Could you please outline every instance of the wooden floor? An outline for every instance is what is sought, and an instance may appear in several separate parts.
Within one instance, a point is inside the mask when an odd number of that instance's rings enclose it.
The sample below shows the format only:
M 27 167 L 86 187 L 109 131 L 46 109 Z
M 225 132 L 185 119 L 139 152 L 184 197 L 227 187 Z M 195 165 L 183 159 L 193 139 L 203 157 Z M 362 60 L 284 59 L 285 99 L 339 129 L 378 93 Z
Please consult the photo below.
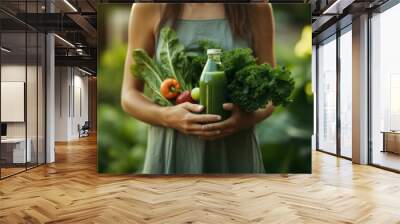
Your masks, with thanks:
M 400 223 L 400 175 L 368 166 L 351 165 L 351 162 L 318 152 L 313 153 L 313 175 L 290 175 L 286 177 L 278 175 L 223 177 L 167 177 L 159 178 L 97 175 L 96 170 L 96 156 L 95 139 L 91 137 L 81 141 L 57 146 L 57 163 L 40 167 L 0 181 L 0 223 L 153 223 L 364 223 Z
M 25 167 L 25 164 L 18 164 L 18 166 L 16 167 L 5 167 L 0 168 L 1 170 L 1 178 L 4 178 L 21 172 L 25 171 L 25 170 L 34 168 L 38 165 L 35 163 L 27 163 L 27 167 Z
M 1 170 L 1 177 L 5 177 L 21 172 L 26 170 L 26 168 L 25 167 L 21 168 L 23 167 L 12 167 L 8 168 L 8 167 L 6 168 L 0 168 Z

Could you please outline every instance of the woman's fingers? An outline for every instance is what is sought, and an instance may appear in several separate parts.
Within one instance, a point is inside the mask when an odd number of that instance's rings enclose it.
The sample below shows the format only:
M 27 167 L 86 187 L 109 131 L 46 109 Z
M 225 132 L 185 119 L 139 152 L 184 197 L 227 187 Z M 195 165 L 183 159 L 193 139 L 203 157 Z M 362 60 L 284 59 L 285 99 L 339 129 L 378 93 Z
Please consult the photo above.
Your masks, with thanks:
M 187 118 L 188 123 L 186 127 L 187 131 L 203 131 L 205 126 L 204 124 L 215 122 L 221 120 L 221 117 L 217 115 L 203 115 L 193 114 L 191 115 L 190 115 L 188 119 Z M 211 130 L 214 131 L 216 130 Z
M 203 130 L 206 131 L 218 130 L 222 130 L 228 127 L 231 122 L 229 117 L 228 119 L 220 122 L 211 123 L 203 125 Z
M 187 114 L 186 119 L 187 123 L 185 129 L 185 133 L 199 136 L 202 139 L 208 140 L 212 140 L 224 137 L 232 133 L 233 133 L 233 125 L 235 125 L 235 120 L 232 116 L 224 121 L 221 121 L 221 116 L 212 114 L 195 114 L 202 111 L 204 107 L 200 105 L 188 103 L 183 103 L 182 107 L 193 113 L 191 114 Z M 225 103 L 223 106 L 224 109 L 228 111 L 234 111 L 238 108 L 234 104 L 230 103 Z
M 202 131 L 204 130 L 206 125 L 204 124 L 220 121 L 221 119 L 221 117 L 217 115 L 200 115 L 194 114 L 190 116 L 188 120 L 190 123 L 187 127 L 188 131 Z M 214 131 L 216 130 L 211 130 Z
M 220 122 L 216 122 L 207 124 L 204 125 L 203 128 L 204 131 L 221 130 L 224 132 L 227 130 L 229 130 L 236 125 L 235 117 L 233 113 L 229 118 L 225 120 Z M 235 105 L 231 103 L 224 103 L 223 106 L 224 109 L 228 111 L 233 111 L 231 112 L 236 113 L 239 108 Z
M 234 111 L 232 110 L 236 109 L 234 104 L 232 103 L 224 103 L 223 105 L 223 109 L 227 111 Z
M 205 124 L 208 123 L 217 122 L 221 120 L 221 116 L 217 115 L 207 114 L 192 114 L 190 117 L 190 119 L 192 122 Z
M 204 108 L 202 105 L 189 103 L 190 102 L 186 102 L 182 104 L 182 107 L 191 112 L 197 113 L 201 112 Z

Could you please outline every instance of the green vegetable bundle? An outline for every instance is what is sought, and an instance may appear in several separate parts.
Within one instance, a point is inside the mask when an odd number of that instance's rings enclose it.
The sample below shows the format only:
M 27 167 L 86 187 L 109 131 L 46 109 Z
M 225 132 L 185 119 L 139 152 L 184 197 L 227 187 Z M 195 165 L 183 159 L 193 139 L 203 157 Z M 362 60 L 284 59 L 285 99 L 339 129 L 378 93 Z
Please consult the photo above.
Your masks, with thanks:
M 285 106 L 290 102 L 290 96 L 294 88 L 294 81 L 289 70 L 284 67 L 273 68 L 268 64 L 257 64 L 256 60 L 251 49 L 247 48 L 236 48 L 231 50 L 223 51 L 221 60 L 228 82 L 228 99 L 227 100 L 237 105 L 243 110 L 247 112 L 251 112 L 266 106 L 270 101 L 276 106 L 282 105 Z M 143 49 L 134 49 L 133 56 L 135 63 L 131 70 L 136 77 L 143 79 L 153 92 L 155 101 L 162 105 L 171 105 L 171 103 L 160 94 L 159 89 L 163 79 L 170 78 L 175 78 L 181 85 L 183 90 L 190 90 L 192 86 L 197 86 L 204 66 L 207 60 L 206 50 L 212 48 L 222 48 L 213 42 L 205 40 L 198 41 L 194 46 L 189 46 L 186 48 L 180 43 L 175 32 L 169 28 L 163 28 L 160 33 L 161 48 L 159 53 L 160 57 L 158 61 L 151 59 Z

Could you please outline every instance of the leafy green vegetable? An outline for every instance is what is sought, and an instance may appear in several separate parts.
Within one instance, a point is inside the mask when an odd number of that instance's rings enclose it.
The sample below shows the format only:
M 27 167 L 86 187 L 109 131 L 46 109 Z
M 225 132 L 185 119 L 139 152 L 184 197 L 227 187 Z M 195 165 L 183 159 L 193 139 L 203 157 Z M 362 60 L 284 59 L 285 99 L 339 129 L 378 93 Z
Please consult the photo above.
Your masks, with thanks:
M 253 55 L 253 51 L 249 48 L 236 48 L 229 51 L 225 51 L 223 52 L 221 60 L 224 67 L 225 73 L 229 82 L 232 82 L 235 78 L 235 74 L 240 70 L 248 66 L 255 65 L 256 65 L 256 59 Z
M 271 74 L 272 80 L 270 84 L 270 88 L 271 88 L 275 91 L 271 91 L 271 94 L 270 99 L 273 103 L 276 106 L 281 105 L 285 106 L 289 104 L 292 100 L 291 101 L 290 96 L 294 88 L 295 84 L 294 80 L 291 76 L 291 72 L 285 67 L 280 67 L 280 66 L 275 69 L 273 69 Z
M 177 80 L 181 86 L 182 90 L 191 90 L 191 83 L 187 81 L 189 75 L 187 71 L 188 64 L 188 60 L 184 48 L 183 44 L 180 43 L 175 31 L 170 28 L 166 27 L 160 31 L 160 49 L 159 54 L 160 58 L 160 65 L 164 74 L 166 74 L 171 78 L 173 78 Z
M 147 85 L 152 91 L 154 101 L 161 105 L 165 106 L 172 105 L 172 103 L 160 94 L 159 89 L 162 82 L 166 77 L 165 73 L 162 72 L 161 69 L 157 63 L 153 61 L 143 49 L 135 49 L 133 52 L 133 59 L 135 62 L 131 68 L 131 73 L 136 77 L 140 79 L 145 81 Z
M 254 111 L 261 107 L 265 107 L 270 99 L 270 94 L 272 90 L 270 87 L 271 76 L 270 75 L 272 70 L 270 66 L 266 64 L 261 65 L 251 65 L 246 67 L 242 69 L 234 75 L 233 79 L 229 82 L 228 87 L 228 91 L 231 101 L 242 109 L 248 112 Z
M 290 71 L 282 67 L 273 68 L 268 64 L 260 64 L 262 65 L 252 64 L 254 65 L 247 66 L 236 72 L 232 80 L 228 84 L 228 92 L 231 101 L 242 109 L 248 112 L 251 112 L 266 106 L 270 100 L 275 106 L 286 105 L 290 102 L 289 97 L 294 87 L 294 82 L 290 75 Z
M 188 70 L 190 73 L 192 77 L 190 80 L 190 81 L 192 84 L 192 86 L 199 86 L 199 82 L 202 71 L 207 60 L 207 55 L 205 54 L 199 54 L 201 55 L 194 56 L 189 58 L 190 64 L 192 66 L 189 66 Z

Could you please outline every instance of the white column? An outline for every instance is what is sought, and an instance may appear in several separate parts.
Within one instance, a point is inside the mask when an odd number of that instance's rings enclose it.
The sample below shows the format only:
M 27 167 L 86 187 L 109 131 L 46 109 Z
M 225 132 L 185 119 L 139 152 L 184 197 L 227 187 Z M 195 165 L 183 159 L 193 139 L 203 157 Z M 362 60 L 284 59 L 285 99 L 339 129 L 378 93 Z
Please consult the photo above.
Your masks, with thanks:
M 50 33 L 46 35 L 46 163 L 50 163 L 55 162 L 55 146 L 54 142 L 55 130 L 55 45 L 54 34 Z M 46 12 L 54 12 L 54 7 L 51 1 L 46 1 Z
M 316 54 L 317 54 L 316 50 L 317 50 L 315 45 L 312 45 L 312 85 L 313 99 L 314 97 L 313 104 L 313 134 L 311 138 L 312 146 L 311 144 L 312 150 L 315 150 L 316 148 L 316 118 L 317 116 L 316 111 L 317 113 L 316 104 L 317 104 L 316 99 L 317 101 L 316 94 L 317 96 L 316 87 L 316 64 Z
M 352 84 L 352 93 L 353 97 L 352 102 L 352 159 L 354 163 L 363 164 L 368 164 L 368 38 L 368 15 L 361 15 L 361 16 L 353 19 L 352 30 L 352 51 L 353 49 L 352 62 L 353 77 Z
M 47 76 L 46 78 L 47 90 L 46 95 L 47 93 L 47 105 L 46 112 L 47 116 L 46 119 L 47 123 L 46 130 L 46 141 L 47 145 L 46 154 L 46 163 L 50 163 L 55 161 L 55 147 L 54 143 L 55 127 L 55 68 L 55 55 L 54 50 L 55 46 L 54 39 L 54 34 L 47 34 L 46 39 L 47 50 L 46 54 L 47 68 L 46 66 L 47 71 L 46 72 Z

